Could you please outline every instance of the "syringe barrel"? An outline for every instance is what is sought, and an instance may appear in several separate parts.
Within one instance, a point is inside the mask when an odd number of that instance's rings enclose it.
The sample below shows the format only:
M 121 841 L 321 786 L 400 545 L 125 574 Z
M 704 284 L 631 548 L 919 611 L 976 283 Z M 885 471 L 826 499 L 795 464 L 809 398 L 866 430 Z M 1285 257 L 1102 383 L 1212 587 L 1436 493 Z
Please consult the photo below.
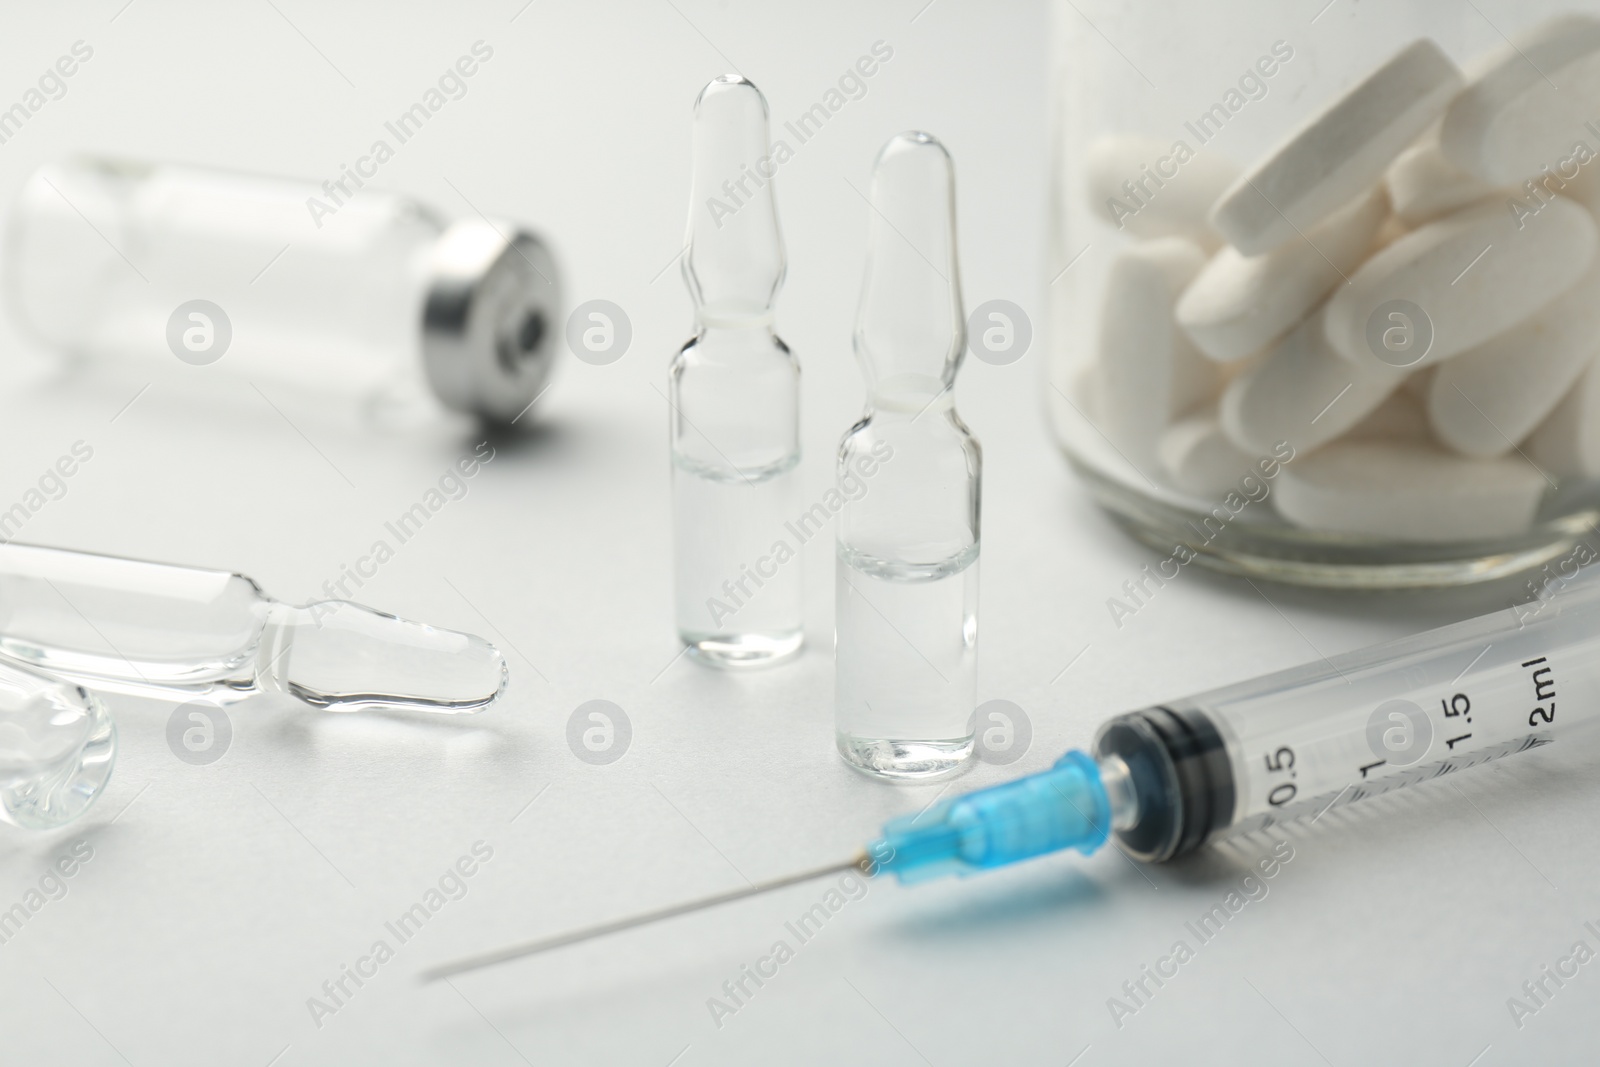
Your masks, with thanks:
M 1386 644 L 1343 654 L 1109 720 L 1096 738 L 1096 755 L 1118 755 L 1129 765 L 1140 817 L 1116 835 L 1124 850 L 1143 859 L 1166 860 L 1226 832 L 1244 832 L 1323 811 L 1551 742 L 1600 722 L 1600 582 L 1583 582 L 1555 595 Z

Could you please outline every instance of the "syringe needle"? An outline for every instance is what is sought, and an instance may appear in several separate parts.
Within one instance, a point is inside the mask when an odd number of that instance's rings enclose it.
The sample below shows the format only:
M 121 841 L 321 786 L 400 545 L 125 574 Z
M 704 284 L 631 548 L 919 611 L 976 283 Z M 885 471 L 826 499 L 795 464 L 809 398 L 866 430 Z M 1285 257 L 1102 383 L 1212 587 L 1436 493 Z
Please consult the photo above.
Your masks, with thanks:
M 1067 848 L 1089 854 L 1106 841 L 1113 822 L 1113 809 L 1094 760 L 1077 750 L 1062 757 L 1050 770 L 936 802 L 922 811 L 897 818 L 883 827 L 883 835 L 847 860 L 758 883 L 735 890 L 536 941 L 526 942 L 437 966 L 421 973 L 423 981 L 432 981 L 851 870 L 869 877 L 890 873 L 906 884 L 950 873 L 968 873 Z
M 538 940 L 528 941 L 446 963 L 426 970 L 419 977 L 424 981 L 433 981 L 599 937 L 850 870 L 854 870 L 870 876 L 874 871 L 874 865 L 868 853 L 864 850 L 847 860 L 757 883 L 723 893 Z

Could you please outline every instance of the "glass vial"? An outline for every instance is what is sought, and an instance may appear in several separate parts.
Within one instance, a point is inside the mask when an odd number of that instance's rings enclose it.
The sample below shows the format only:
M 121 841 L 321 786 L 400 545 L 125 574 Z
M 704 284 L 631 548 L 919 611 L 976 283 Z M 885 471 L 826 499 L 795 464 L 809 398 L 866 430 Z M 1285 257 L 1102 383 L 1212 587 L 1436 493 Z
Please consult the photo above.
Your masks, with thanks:
M 957 771 L 974 751 L 981 448 L 954 410 L 952 386 L 966 346 L 955 229 L 953 164 L 945 148 L 931 135 L 911 131 L 892 138 L 879 154 L 873 173 L 868 256 L 853 345 L 868 387 L 865 414 L 844 436 L 838 454 L 837 485 L 846 502 L 838 517 L 836 574 L 836 706 L 838 751 L 848 763 L 866 772 L 891 779 L 926 779 Z
M 694 106 L 692 194 L 683 274 L 695 307 L 696 332 L 672 361 L 669 374 L 676 621 L 680 637 L 698 661 L 723 668 L 767 665 L 795 655 L 803 644 L 801 559 L 786 525 L 799 515 L 798 362 L 773 331 L 773 303 L 785 275 L 785 258 L 772 189 L 767 104 L 753 83 L 731 74 L 707 84 Z
M 4 250 L 7 299 L 15 319 L 38 340 L 66 357 L 127 359 L 141 355 L 202 366 L 217 363 L 250 379 L 383 404 L 433 399 L 447 407 L 503 424 L 519 417 L 544 388 L 560 337 L 560 286 L 554 261 L 540 239 L 516 226 L 474 218 L 452 223 L 408 198 L 370 188 L 349 172 L 323 185 L 235 173 L 104 159 L 77 159 L 41 167 L 26 183 L 9 217 Z

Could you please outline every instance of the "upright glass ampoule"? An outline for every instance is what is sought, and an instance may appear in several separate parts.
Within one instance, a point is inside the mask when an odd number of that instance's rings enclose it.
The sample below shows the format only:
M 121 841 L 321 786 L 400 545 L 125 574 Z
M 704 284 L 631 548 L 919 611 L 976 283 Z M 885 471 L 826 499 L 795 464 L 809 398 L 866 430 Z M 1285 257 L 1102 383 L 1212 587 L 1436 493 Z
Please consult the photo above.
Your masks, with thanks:
M 959 770 L 974 751 L 981 448 L 954 410 L 952 386 L 966 346 L 956 242 L 953 163 L 944 147 L 927 133 L 909 132 L 892 138 L 877 157 L 872 182 L 869 245 L 853 345 L 868 385 L 865 414 L 844 436 L 838 453 L 837 486 L 846 503 L 838 516 L 836 578 L 836 715 L 838 751 L 848 763 L 868 773 L 892 779 L 922 780 Z
M 772 189 L 767 106 L 757 87 L 741 77 L 728 75 L 708 83 L 695 104 L 692 192 L 683 274 L 695 306 L 696 334 L 675 357 L 669 373 L 676 623 L 680 637 L 696 660 L 722 668 L 767 665 L 795 654 L 803 643 L 800 541 L 787 527 L 798 517 L 798 363 L 773 330 L 773 303 L 785 275 L 785 258 Z

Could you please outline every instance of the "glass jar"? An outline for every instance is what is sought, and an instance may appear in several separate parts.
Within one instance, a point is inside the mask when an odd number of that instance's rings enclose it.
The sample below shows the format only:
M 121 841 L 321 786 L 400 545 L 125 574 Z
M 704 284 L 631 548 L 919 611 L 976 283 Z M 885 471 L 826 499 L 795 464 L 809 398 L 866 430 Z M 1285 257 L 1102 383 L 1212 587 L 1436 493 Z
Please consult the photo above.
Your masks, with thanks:
M 1321 586 L 1398 587 L 1462 584 L 1513 574 L 1567 556 L 1600 517 L 1600 310 L 1600 258 L 1594 218 L 1600 201 L 1600 4 L 1536 0 L 1482 14 L 1475 6 L 1426 0 L 1289 9 L 1275 0 L 1234 0 L 1224 9 L 1114 0 L 1060 0 L 1054 23 L 1049 331 L 1046 404 L 1060 446 L 1099 504 L 1134 537 L 1170 557 L 1164 573 L 1195 560 L 1224 571 Z

